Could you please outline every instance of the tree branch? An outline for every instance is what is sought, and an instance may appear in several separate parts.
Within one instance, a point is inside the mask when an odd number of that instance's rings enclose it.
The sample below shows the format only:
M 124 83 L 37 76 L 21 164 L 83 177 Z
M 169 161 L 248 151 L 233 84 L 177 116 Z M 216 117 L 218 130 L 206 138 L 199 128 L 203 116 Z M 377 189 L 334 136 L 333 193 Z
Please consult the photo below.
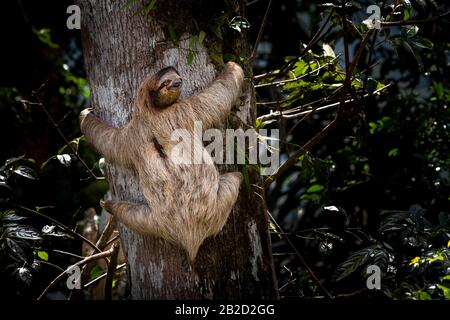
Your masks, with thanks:
M 288 236 L 274 218 L 268 210 L 267 213 L 269 216 L 271 220 L 277 228 L 282 234 L 287 242 L 291 247 L 294 251 L 298 258 L 300 262 L 312 279 L 317 285 L 325 294 L 329 299 L 333 299 L 334 298 L 331 294 L 322 284 L 315 275 L 311 268 L 310 268 L 306 262 L 303 257 L 289 238 Z
M 291 156 L 279 167 L 275 173 L 267 178 L 264 182 L 266 187 L 285 173 L 289 167 L 295 164 L 300 156 L 306 152 L 308 152 L 319 143 L 321 142 L 331 133 L 337 128 L 339 123 L 343 120 L 345 113 L 344 107 L 346 100 L 346 93 L 351 83 L 352 75 L 362 54 L 364 48 L 374 31 L 373 29 L 366 33 L 358 48 L 354 58 L 347 71 L 343 86 L 343 90 L 335 119 L 328 124 L 323 130 L 318 133 Z
M 117 259 L 120 247 L 120 242 L 118 241 L 113 244 L 112 249 L 111 257 L 110 259 L 110 263 L 108 267 L 107 273 L 104 290 L 105 292 L 105 300 L 112 300 L 112 288 L 113 278 L 116 270 L 117 264 Z
M 269 15 L 272 3 L 272 0 L 269 0 L 269 2 L 264 16 L 258 33 L 257 38 L 254 45 L 252 53 L 249 59 L 249 60 L 253 60 L 256 56 L 256 54 L 257 48 L 262 37 L 263 32 L 267 22 L 268 16 Z
M 58 125 L 54 120 L 37 94 L 46 83 L 46 82 L 36 91 L 32 91 L 33 95 L 38 103 L 37 104 L 41 106 L 52 125 L 54 126 L 58 133 L 65 142 L 69 147 L 82 164 L 87 170 L 90 175 L 95 179 L 99 179 L 101 178 L 97 177 L 85 162 L 79 155 L 77 151 L 74 149 L 72 145 L 65 136 L 61 130 Z M 28 102 L 24 100 L 23 100 L 23 102 Z
M 450 15 L 450 11 L 443 13 L 436 16 L 425 19 L 410 20 L 406 21 L 402 21 L 382 22 L 380 23 L 382 27 L 390 27 L 401 26 L 412 25 L 425 24 L 435 22 L 435 21 L 448 15 Z
M 315 108 L 312 108 L 308 110 L 304 110 L 308 104 L 303 106 L 295 107 L 295 109 L 285 110 L 282 114 L 278 111 L 263 115 L 257 118 L 258 121 L 265 121 L 282 118 L 285 119 L 296 119 L 302 116 L 310 114 L 319 111 L 323 111 L 332 108 L 338 107 L 340 104 L 340 102 L 336 102 L 331 104 Z M 383 91 L 392 85 L 392 82 L 381 88 L 376 90 L 371 94 L 366 94 L 360 99 L 366 99 L 375 95 Z M 349 104 L 355 102 L 354 98 L 345 100 L 345 104 Z M 293 110 L 296 112 L 289 112 Z

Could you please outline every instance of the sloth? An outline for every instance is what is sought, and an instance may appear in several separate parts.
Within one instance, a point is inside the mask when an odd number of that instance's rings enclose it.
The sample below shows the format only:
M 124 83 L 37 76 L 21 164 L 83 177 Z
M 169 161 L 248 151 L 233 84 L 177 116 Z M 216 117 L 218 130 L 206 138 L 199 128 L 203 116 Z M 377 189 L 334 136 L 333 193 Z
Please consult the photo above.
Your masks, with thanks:
M 194 260 L 201 245 L 207 237 L 216 235 L 222 230 L 238 197 L 242 176 L 240 172 L 219 173 L 211 157 L 194 133 L 194 123 L 200 122 L 203 130 L 221 125 L 225 120 L 240 93 L 244 76 L 242 68 L 234 62 L 228 62 L 223 71 L 208 87 L 199 93 L 179 100 L 182 83 L 182 79 L 175 67 L 167 67 L 146 78 L 139 87 L 131 120 L 124 126 L 120 128 L 111 127 L 95 116 L 90 108 L 83 110 L 80 115 L 80 127 L 87 140 L 101 153 L 108 162 L 127 167 L 136 172 L 141 190 L 145 199 L 145 203 L 132 203 L 124 201 L 101 201 L 101 205 L 131 230 L 144 235 L 148 234 L 165 239 L 184 248 L 190 261 Z M 192 141 L 200 145 L 201 163 L 190 163 L 186 161 L 179 161 L 179 152 L 174 152 L 176 148 L 181 149 L 184 156 L 193 154 Z M 190 136 L 180 142 L 172 140 L 172 133 L 178 129 Z

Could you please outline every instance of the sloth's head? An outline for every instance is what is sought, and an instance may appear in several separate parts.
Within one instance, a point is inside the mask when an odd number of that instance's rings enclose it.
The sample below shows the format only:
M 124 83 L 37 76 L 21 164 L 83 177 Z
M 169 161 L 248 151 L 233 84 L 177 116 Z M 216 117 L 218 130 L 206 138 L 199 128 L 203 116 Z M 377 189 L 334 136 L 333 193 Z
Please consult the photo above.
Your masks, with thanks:
M 153 87 L 150 93 L 154 106 L 160 108 L 164 108 L 171 105 L 176 102 L 181 93 L 182 80 L 177 70 L 173 67 L 167 67 L 157 72 L 154 77 L 155 83 L 154 81 Z

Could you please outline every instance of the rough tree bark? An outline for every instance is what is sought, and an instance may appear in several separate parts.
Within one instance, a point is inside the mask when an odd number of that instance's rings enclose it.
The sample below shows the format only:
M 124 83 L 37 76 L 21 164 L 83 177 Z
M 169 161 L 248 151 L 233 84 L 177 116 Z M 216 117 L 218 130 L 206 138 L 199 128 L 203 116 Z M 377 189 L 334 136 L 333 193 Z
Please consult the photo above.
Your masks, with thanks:
M 265 206 L 260 187 L 262 179 L 253 172 L 250 177 L 251 189 L 242 188 L 238 201 L 224 229 L 218 236 L 209 239 L 203 244 L 193 266 L 188 262 L 182 249 L 155 237 L 141 236 L 120 225 L 119 229 L 122 243 L 128 263 L 132 299 L 205 299 L 277 298 L 277 291 L 275 282 Z M 181 35 L 179 45 L 174 45 L 164 28 L 168 21 L 161 18 L 184 9 L 184 20 L 192 11 L 192 0 L 177 1 L 168 0 L 164 2 L 164 8 L 158 8 L 160 1 L 149 14 L 132 14 L 148 1 L 138 1 L 124 8 L 126 1 L 92 0 L 79 0 L 82 22 L 82 42 L 86 69 L 91 89 L 91 105 L 106 122 L 117 127 L 124 125 L 130 117 L 137 88 L 145 76 L 169 65 L 176 66 L 184 80 L 183 95 L 189 95 L 204 87 L 213 80 L 218 71 L 217 63 L 213 63 L 210 57 L 210 47 L 204 45 L 205 41 L 193 48 L 188 45 L 192 34 L 188 29 Z M 135 178 L 127 168 L 110 165 L 107 176 L 114 198 L 135 202 L 144 201 Z M 253 124 L 255 117 L 255 104 L 253 88 L 248 81 L 244 91 L 245 104 L 234 113 L 246 124 Z M 233 50 L 247 55 L 248 47 L 245 39 L 239 35 L 232 44 Z M 238 0 L 229 1 L 233 11 L 242 10 L 243 6 Z M 192 65 L 187 63 L 187 58 L 191 50 L 195 53 Z M 237 121 L 230 120 L 227 127 L 237 126 Z M 178 21 L 180 17 L 173 16 L 174 23 L 186 23 Z M 251 76 L 251 69 L 247 66 L 246 75 Z

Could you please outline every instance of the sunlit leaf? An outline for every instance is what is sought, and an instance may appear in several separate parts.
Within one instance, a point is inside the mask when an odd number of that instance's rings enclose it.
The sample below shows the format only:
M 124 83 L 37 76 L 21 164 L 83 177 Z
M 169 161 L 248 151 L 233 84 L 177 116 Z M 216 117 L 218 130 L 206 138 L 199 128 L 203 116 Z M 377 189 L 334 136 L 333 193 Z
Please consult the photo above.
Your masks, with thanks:
M 60 163 L 67 167 L 70 167 L 71 161 L 71 156 L 68 154 L 60 154 L 56 156 L 56 157 Z
M 15 157 L 7 159 L 4 165 L 1 169 L 1 170 L 5 170 L 4 169 L 9 167 L 13 164 L 21 160 L 25 157 L 25 155 L 21 155 L 23 156 Z
M 34 228 L 27 226 L 19 226 L 19 225 L 13 228 L 7 228 L 6 232 L 8 236 L 8 237 L 12 237 L 21 239 L 32 240 L 40 240 L 41 238 L 39 234 Z
M 38 251 L 38 257 L 45 261 L 48 261 L 48 253 L 44 251 Z
M 388 154 L 389 157 L 394 157 L 398 156 L 399 150 L 398 148 L 393 148 L 395 149 L 391 149 Z
M 29 269 L 25 267 L 21 267 L 16 270 L 16 273 L 19 279 L 28 285 L 31 284 L 32 280 L 32 275 Z
M 241 30 L 250 28 L 250 24 L 248 20 L 245 18 L 241 16 L 235 16 L 237 17 L 233 17 L 229 24 L 229 27 L 239 32 L 243 31 Z
M 437 287 L 442 290 L 443 293 L 446 299 L 450 299 L 450 288 L 443 285 L 438 285 Z
M 26 219 L 26 217 L 22 216 L 16 214 L 15 211 L 12 210 L 5 212 L 2 216 L 1 220 L 5 221 L 3 222 L 14 221 L 18 221 Z
M 419 263 L 421 258 L 419 257 L 414 257 L 408 264 L 410 265 L 414 265 Z
M 402 1 L 404 5 L 404 16 L 403 20 L 406 21 L 407 21 L 411 18 L 412 14 L 412 10 L 413 10 L 410 0 L 402 0 Z
M 24 166 L 18 166 L 14 171 L 15 174 L 19 175 L 28 179 L 37 180 L 37 177 L 35 173 L 31 168 Z

